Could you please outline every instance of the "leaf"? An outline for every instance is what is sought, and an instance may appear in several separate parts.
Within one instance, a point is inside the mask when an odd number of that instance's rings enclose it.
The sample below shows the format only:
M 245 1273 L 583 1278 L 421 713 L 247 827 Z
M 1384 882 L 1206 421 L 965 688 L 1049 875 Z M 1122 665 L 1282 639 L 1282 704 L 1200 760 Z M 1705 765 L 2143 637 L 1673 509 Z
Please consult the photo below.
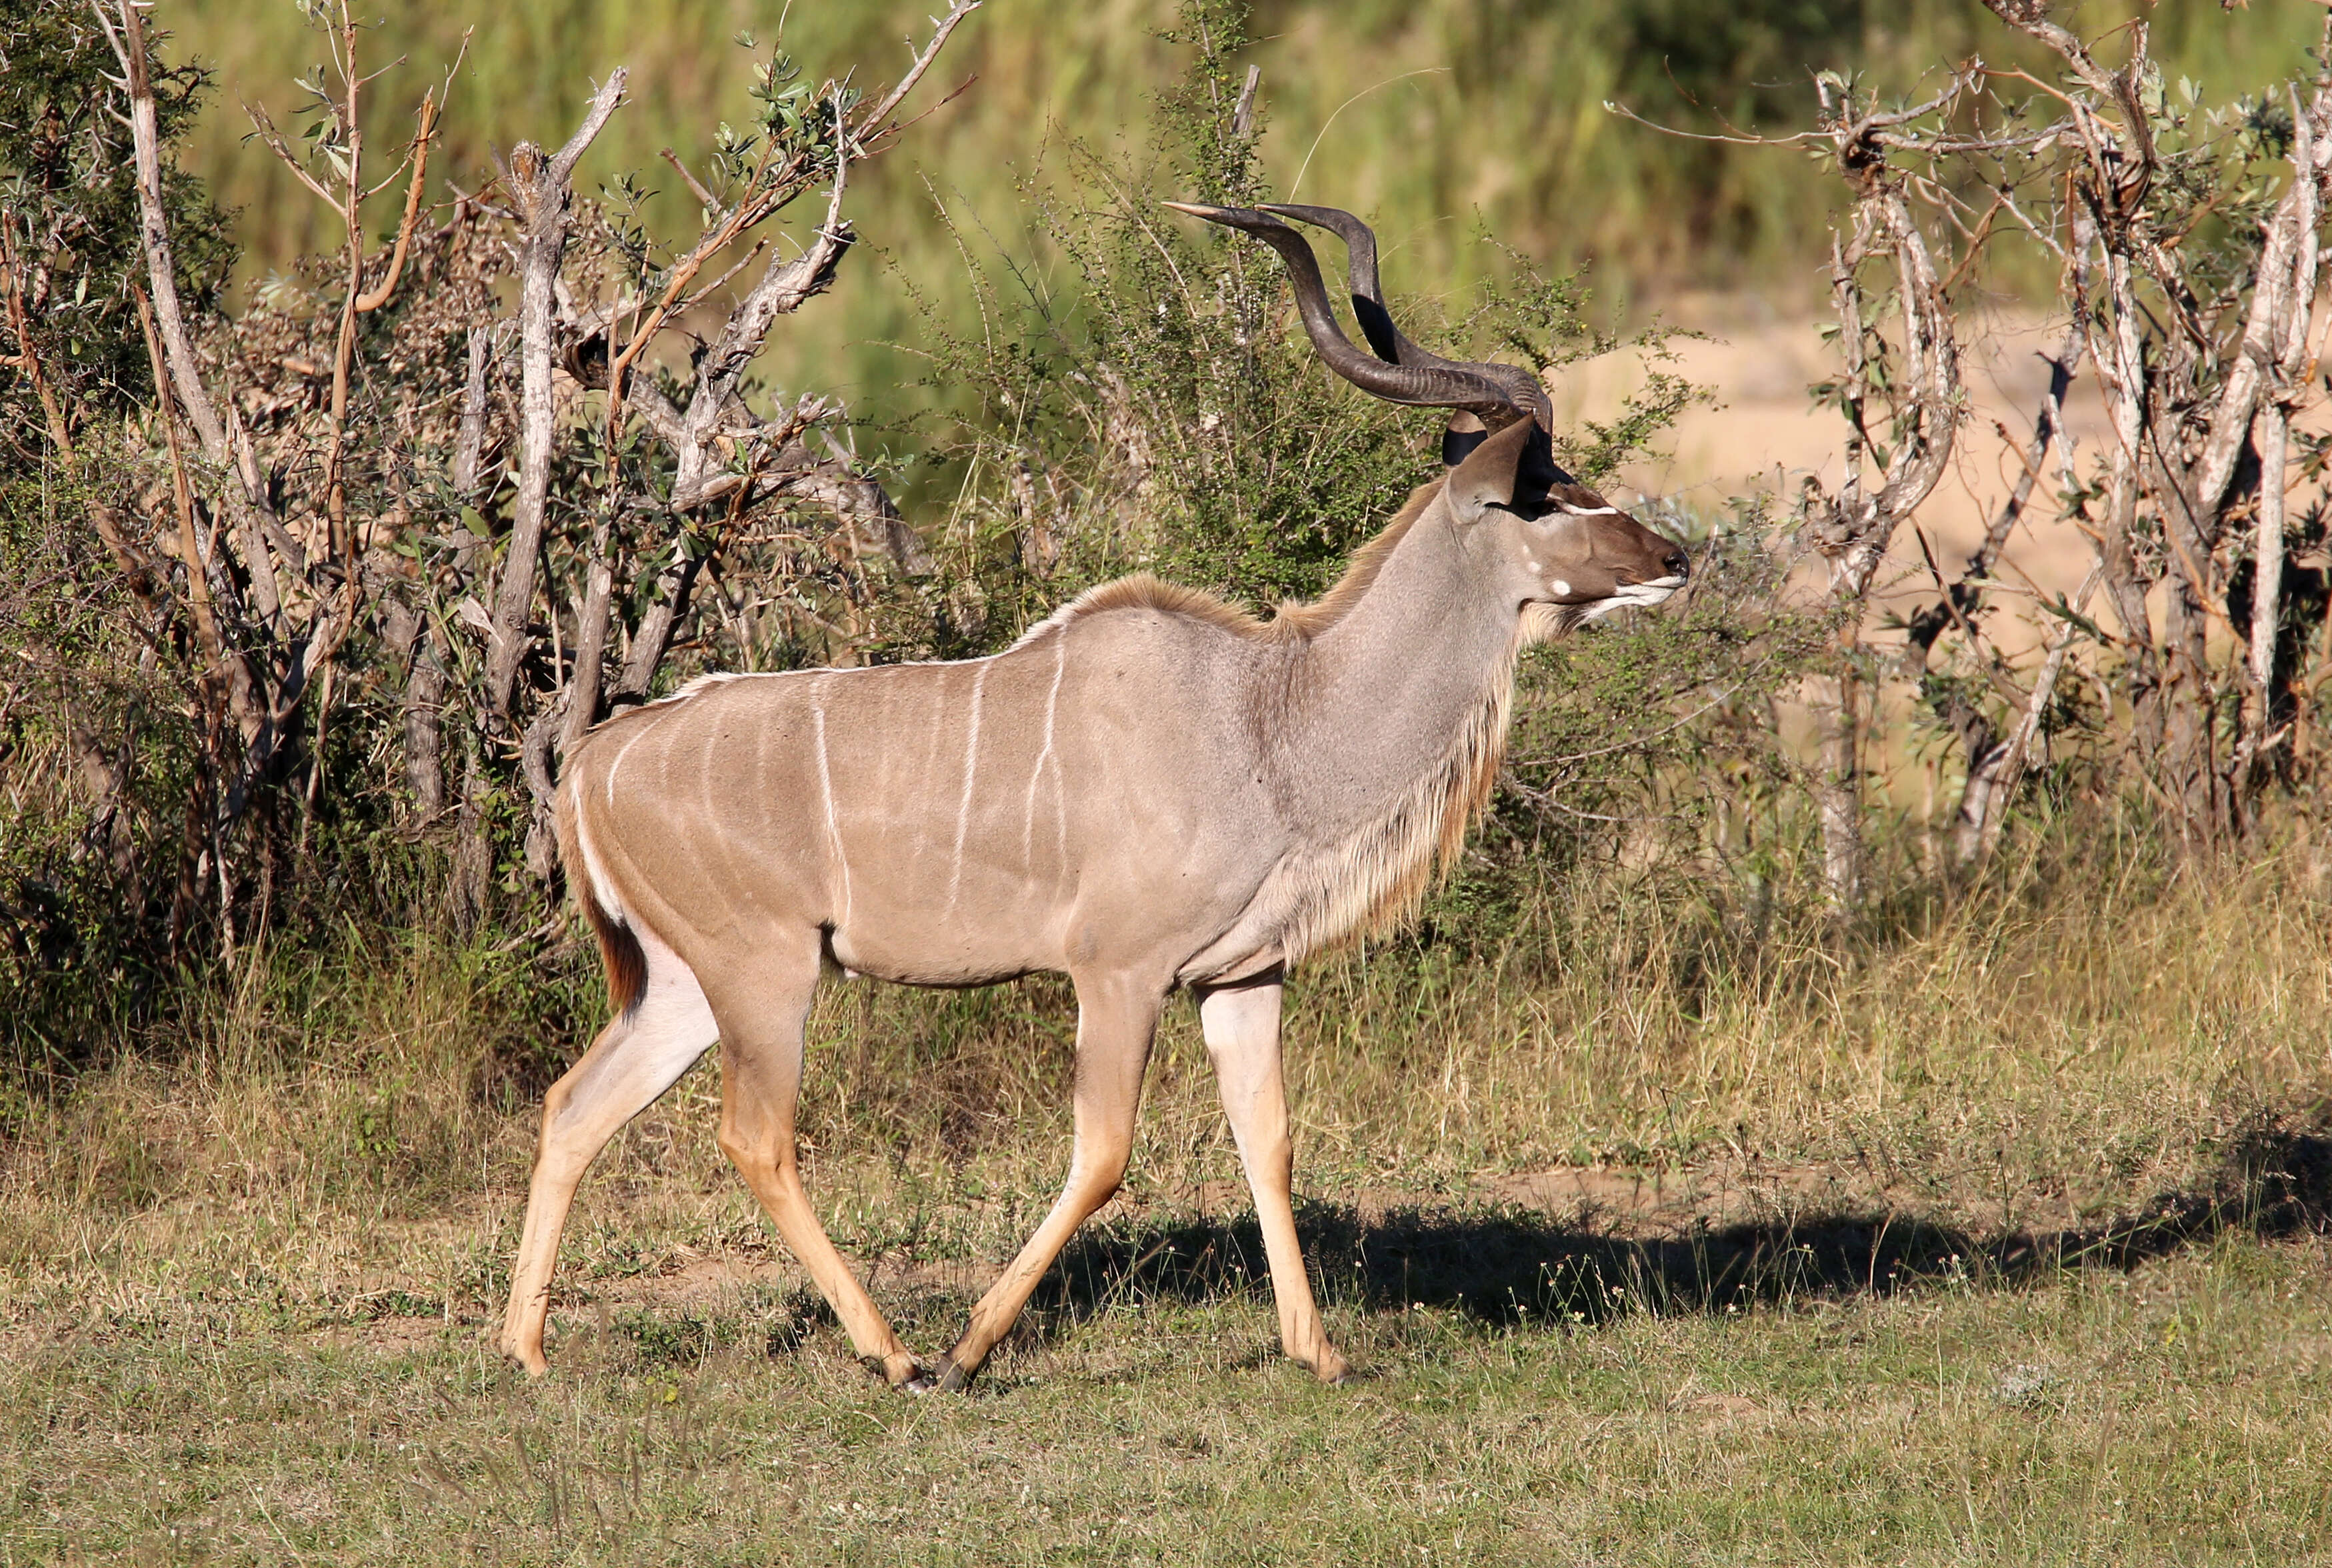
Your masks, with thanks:
M 2073 609 L 2060 598 L 2057 602 L 2039 601 L 2039 607 L 2047 613 L 2069 623 L 2100 644 L 2108 645 L 2115 640 L 2091 620 Z

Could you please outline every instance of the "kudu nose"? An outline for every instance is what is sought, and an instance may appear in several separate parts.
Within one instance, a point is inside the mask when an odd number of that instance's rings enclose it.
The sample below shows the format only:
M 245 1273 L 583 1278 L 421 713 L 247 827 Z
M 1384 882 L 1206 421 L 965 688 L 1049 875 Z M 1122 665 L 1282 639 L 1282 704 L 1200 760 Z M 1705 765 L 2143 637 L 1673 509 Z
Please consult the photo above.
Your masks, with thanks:
M 1671 547 L 1662 558 L 1662 564 L 1668 574 L 1681 578 L 1688 577 L 1690 561 L 1688 554 L 1680 547 Z

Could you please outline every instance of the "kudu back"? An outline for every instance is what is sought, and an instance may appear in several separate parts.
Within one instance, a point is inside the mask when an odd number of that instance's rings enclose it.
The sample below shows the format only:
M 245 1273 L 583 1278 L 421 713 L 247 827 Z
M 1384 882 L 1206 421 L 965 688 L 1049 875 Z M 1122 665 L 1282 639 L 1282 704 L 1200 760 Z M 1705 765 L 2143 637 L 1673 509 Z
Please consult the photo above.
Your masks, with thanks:
M 1286 1353 L 1333 1382 L 1349 1368 L 1324 1331 L 1296 1244 L 1279 1049 L 1280 981 L 1286 966 L 1333 943 L 1400 920 L 1461 840 L 1493 785 L 1506 736 L 1516 658 L 1530 643 L 1621 607 L 1658 603 L 1685 583 L 1685 553 L 1562 472 L 1549 454 L 1545 395 L 1526 371 L 1441 359 L 1410 344 L 1383 313 L 1367 228 L 1334 208 L 1277 208 L 1347 239 L 1350 288 L 1373 356 L 1343 338 L 1308 244 L 1268 211 L 1181 207 L 1264 238 L 1286 258 L 1314 348 L 1346 379 L 1392 401 L 1454 410 L 1446 475 L 1420 488 L 1324 598 L 1261 622 L 1206 595 L 1138 576 L 1093 589 L 989 659 L 705 679 L 594 730 L 565 760 L 558 826 L 569 882 L 601 943 L 616 1016 L 549 1095 L 502 1343 L 507 1354 L 540 1372 L 554 1254 L 577 1182 L 601 1146 L 718 1041 L 723 1066 L 722 1143 L 859 1350 L 905 1388 L 961 1387 L 975 1372 L 1072 1234 L 1119 1186 L 1160 1009 L 1178 987 L 1191 990 L 1261 1223 Z M 1059 1199 L 944 1357 L 927 1368 L 901 1342 L 821 1229 L 801 1185 L 793 1123 L 810 1000 L 827 963 L 903 984 L 966 986 L 1048 970 L 1071 977 L 1078 1003 L 1072 1167 Z

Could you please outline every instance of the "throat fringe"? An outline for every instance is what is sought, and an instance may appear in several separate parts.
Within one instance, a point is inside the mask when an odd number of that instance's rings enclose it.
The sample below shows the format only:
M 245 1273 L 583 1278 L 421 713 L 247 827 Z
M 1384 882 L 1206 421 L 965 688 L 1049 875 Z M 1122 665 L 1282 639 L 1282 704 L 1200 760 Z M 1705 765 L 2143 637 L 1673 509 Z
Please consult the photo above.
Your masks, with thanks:
M 1289 963 L 1354 939 L 1388 933 L 1409 919 L 1434 882 L 1453 865 L 1472 824 L 1490 798 L 1506 749 L 1517 663 L 1524 649 L 1563 629 L 1563 618 L 1555 606 L 1533 606 L 1523 617 L 1515 639 L 1443 753 L 1380 816 L 1334 842 L 1298 850 L 1281 862 L 1266 882 L 1257 903 L 1272 913 L 1281 951 Z

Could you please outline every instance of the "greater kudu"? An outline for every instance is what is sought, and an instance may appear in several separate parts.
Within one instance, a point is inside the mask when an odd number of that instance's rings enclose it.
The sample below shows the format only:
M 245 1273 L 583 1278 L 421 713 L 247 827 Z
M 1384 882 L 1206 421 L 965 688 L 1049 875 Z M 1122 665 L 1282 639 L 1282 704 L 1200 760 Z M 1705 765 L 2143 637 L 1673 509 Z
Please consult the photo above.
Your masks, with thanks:
M 1488 796 L 1505 746 L 1517 655 L 1533 641 L 1625 605 L 1658 603 L 1686 580 L 1686 554 L 1563 473 L 1551 459 L 1545 393 L 1526 371 L 1438 359 L 1399 336 L 1381 310 L 1367 229 L 1333 209 L 1278 209 L 1341 230 L 1351 243 L 1350 284 L 1375 358 L 1343 339 L 1305 239 L 1264 211 L 1179 208 L 1259 235 L 1287 260 L 1305 330 L 1326 363 L 1367 391 L 1399 403 L 1456 409 L 1448 474 L 1422 487 L 1324 598 L 1260 622 L 1208 595 L 1137 576 L 1091 590 L 994 656 L 972 661 L 709 678 L 593 731 L 569 757 L 558 799 L 560 842 L 570 884 L 601 944 L 616 1017 L 549 1094 L 502 1344 L 539 1372 L 554 1254 L 577 1182 L 604 1143 L 719 1040 L 723 1066 L 722 1143 L 864 1354 L 896 1385 L 960 1387 L 977 1371 L 1072 1234 L 1120 1185 L 1156 1018 L 1177 986 L 1191 990 L 1261 1223 L 1286 1353 L 1331 1382 L 1349 1369 L 1324 1333 L 1296 1243 L 1279 1040 L 1282 972 L 1293 961 L 1405 914 Z M 827 962 L 902 983 L 962 987 L 1048 970 L 1069 975 L 1078 1000 L 1072 1168 L 1058 1200 L 936 1369 L 917 1363 L 823 1231 L 801 1185 L 793 1123 L 810 1000 Z

